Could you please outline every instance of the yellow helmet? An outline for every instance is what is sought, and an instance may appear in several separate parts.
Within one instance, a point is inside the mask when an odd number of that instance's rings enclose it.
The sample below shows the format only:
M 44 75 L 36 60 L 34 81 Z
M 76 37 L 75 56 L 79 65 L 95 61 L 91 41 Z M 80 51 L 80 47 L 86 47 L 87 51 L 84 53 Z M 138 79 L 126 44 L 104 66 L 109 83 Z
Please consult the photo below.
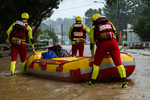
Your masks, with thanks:
M 92 17 L 92 23 L 96 18 L 102 16 L 99 14 L 94 14 Z
M 79 16 L 78 16 L 74 19 L 77 21 L 82 21 L 82 18 Z
M 21 16 L 22 19 L 29 19 L 29 14 L 27 13 L 22 13 Z

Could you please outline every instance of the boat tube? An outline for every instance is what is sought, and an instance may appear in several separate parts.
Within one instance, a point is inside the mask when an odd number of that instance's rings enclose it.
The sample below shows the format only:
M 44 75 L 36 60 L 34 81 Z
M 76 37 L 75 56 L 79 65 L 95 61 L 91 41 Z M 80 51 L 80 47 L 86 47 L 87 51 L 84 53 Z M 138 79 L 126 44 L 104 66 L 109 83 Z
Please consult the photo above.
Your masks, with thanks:
M 26 74 L 29 75 L 43 78 L 47 78 L 49 79 L 62 81 L 71 82 L 85 82 L 90 80 L 91 78 L 92 73 L 93 61 L 89 61 L 89 57 L 80 57 L 76 56 L 72 57 L 71 56 L 65 57 L 57 57 L 48 59 L 43 58 L 43 53 L 46 53 L 50 50 L 43 50 L 41 51 L 37 51 L 37 55 L 31 54 L 27 59 L 25 67 Z M 113 62 L 113 61 L 110 55 L 108 53 L 103 60 L 99 68 L 99 74 L 96 81 L 108 80 L 111 79 L 120 78 L 120 76 L 118 70 Z M 126 72 L 126 76 L 129 77 L 133 72 L 135 68 L 135 61 L 132 56 L 126 53 L 120 53 L 121 57 L 122 64 L 124 65 Z

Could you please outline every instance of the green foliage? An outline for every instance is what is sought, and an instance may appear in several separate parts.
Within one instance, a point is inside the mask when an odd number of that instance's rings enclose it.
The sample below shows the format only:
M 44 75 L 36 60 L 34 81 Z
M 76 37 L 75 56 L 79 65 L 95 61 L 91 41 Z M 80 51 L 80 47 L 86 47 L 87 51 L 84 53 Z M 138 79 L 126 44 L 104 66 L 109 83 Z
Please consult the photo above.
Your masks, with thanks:
M 49 37 L 53 39 L 53 44 L 55 45 L 58 41 L 58 36 L 57 38 L 56 33 L 48 29 L 46 30 L 44 30 L 43 33 L 42 31 L 43 35 L 51 36 Z
M 45 45 L 49 45 L 49 41 L 37 41 L 34 43 L 45 43 Z
M 50 27 L 44 23 L 41 23 L 40 27 L 42 31 L 48 29 L 50 29 Z
M 85 15 L 86 17 L 85 19 L 86 23 L 85 21 L 86 26 L 91 27 L 92 25 L 91 18 L 93 14 L 101 12 L 100 13 L 100 15 L 103 15 L 107 17 L 114 25 L 117 31 L 117 32 L 119 36 L 120 30 L 123 36 L 124 35 L 127 33 L 123 31 L 123 29 L 127 29 L 127 24 L 133 24 L 136 20 L 139 15 L 140 17 L 140 12 L 143 7 L 140 1 L 141 0 L 105 0 L 106 2 L 105 7 L 103 9 L 103 14 L 101 10 L 102 9 L 94 9 L 94 11 L 91 7 L 90 9 L 86 11 Z
M 140 37 L 141 41 L 150 41 L 150 8 L 148 5 L 147 8 L 146 6 L 142 12 L 141 11 L 141 16 L 138 17 L 135 23 L 133 23 L 133 27 L 132 28 L 139 37 Z
M 49 41 L 44 41 L 46 45 L 49 45 Z
M 92 27 L 92 16 L 97 13 L 100 14 L 102 14 L 101 11 L 102 13 L 102 9 L 100 7 L 97 11 L 97 9 L 93 9 L 91 8 L 85 12 L 85 25 L 90 28 Z
M 136 1 L 136 2 L 133 0 L 118 0 L 118 5 L 117 3 L 115 4 L 113 5 L 115 6 L 105 5 L 105 8 L 103 8 L 104 12 L 104 15 L 109 18 L 109 20 L 113 23 L 116 28 L 118 34 L 119 34 L 121 30 L 122 35 L 126 34 L 126 32 L 123 32 L 123 29 L 127 29 L 127 25 L 128 23 L 131 24 L 135 22 L 137 18 L 140 14 L 140 12 L 142 8 L 141 3 L 137 0 Z
M 6 32 L 9 27 L 14 21 L 19 20 L 21 15 L 23 12 L 27 12 L 28 13 L 30 17 L 28 21 L 30 26 L 35 26 L 35 31 L 33 31 L 33 37 L 35 34 L 35 32 L 38 28 L 42 21 L 43 20 L 49 17 L 53 14 L 53 10 L 54 8 L 57 9 L 59 4 L 60 4 L 61 1 L 64 1 L 62 0 L 1 0 L 0 3 L 1 8 L 0 11 L 1 14 L 0 23 L 1 21 L 0 26 L 0 43 L 5 42 L 5 40 L 4 36 Z
M 116 4 L 117 0 L 105 0 L 107 4 L 107 5 L 112 6 Z
M 64 32 L 66 33 L 62 35 L 66 36 L 65 35 L 69 36 L 68 35 L 68 34 L 70 27 L 74 22 L 75 24 L 75 16 L 72 17 L 74 18 L 67 18 L 61 19 L 63 18 L 57 18 L 56 21 L 50 19 L 42 21 L 44 22 L 41 22 L 49 26 L 52 26 L 57 34 L 57 35 L 61 35 L 61 30 L 62 32 L 61 27 L 61 23 L 63 26 L 63 34 Z M 48 28 L 46 29 L 50 29 L 45 26 L 46 25 L 41 25 L 43 29 Z

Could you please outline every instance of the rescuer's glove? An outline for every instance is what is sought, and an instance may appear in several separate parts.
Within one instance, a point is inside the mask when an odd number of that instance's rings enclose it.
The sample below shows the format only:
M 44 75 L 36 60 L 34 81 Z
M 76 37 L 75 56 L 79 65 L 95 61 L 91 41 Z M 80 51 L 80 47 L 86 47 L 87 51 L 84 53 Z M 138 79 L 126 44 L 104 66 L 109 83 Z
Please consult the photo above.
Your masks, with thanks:
M 101 40 L 107 40 L 107 36 L 106 33 L 102 33 L 101 35 L 100 33 Z
M 85 43 L 85 40 L 80 40 L 80 43 Z
M 85 40 L 79 39 L 77 39 L 76 42 L 76 44 L 81 44 L 85 43 Z
M 75 42 L 77 43 L 75 44 L 79 44 L 80 42 L 80 40 L 78 38 Z
M 101 40 L 111 40 L 113 37 L 113 33 L 111 32 L 108 32 L 100 34 Z

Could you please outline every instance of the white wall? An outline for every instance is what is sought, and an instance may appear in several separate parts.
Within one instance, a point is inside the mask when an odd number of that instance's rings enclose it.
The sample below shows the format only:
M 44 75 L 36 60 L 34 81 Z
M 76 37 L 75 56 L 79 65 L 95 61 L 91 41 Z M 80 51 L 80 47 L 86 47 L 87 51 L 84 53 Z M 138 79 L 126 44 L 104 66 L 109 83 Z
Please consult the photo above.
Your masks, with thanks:
M 127 42 L 140 42 L 140 40 L 139 36 L 136 36 L 138 35 L 134 33 L 132 29 L 129 28 L 131 28 L 131 24 L 127 24 L 127 31 L 126 29 L 127 33 Z

